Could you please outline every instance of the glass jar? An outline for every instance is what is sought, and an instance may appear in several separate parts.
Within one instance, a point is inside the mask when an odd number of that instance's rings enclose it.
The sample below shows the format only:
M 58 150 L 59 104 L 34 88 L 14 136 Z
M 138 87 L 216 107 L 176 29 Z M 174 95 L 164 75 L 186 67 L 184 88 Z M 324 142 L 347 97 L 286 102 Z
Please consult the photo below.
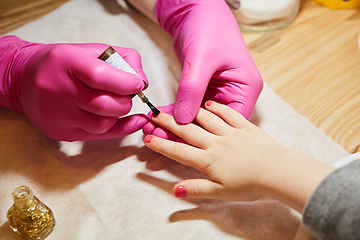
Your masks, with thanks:
M 300 0 L 226 0 L 232 11 L 238 23 L 241 30 L 251 32 L 266 32 L 281 29 L 287 26 L 294 20 L 297 15 L 299 11 L 300 4 Z

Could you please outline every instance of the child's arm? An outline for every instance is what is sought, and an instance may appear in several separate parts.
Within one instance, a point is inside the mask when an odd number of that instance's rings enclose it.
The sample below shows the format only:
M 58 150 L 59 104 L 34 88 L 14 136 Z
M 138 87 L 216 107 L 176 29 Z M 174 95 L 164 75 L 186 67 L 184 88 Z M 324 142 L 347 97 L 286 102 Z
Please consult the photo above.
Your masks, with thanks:
M 298 230 L 294 240 L 317 240 L 309 234 L 304 228 L 303 224 L 301 223 Z
M 307 201 L 318 185 L 334 168 L 302 153 L 284 148 L 278 144 L 259 128 L 248 121 L 238 113 L 226 106 L 209 101 L 205 104 L 206 110 L 201 108 L 195 120 L 201 127 L 194 124 L 180 125 L 175 122 L 173 117 L 162 112 L 156 117 L 152 117 L 155 123 L 171 131 L 190 144 L 189 145 L 171 141 L 149 135 L 144 138 L 146 146 L 178 162 L 195 168 L 209 176 L 211 180 L 201 179 L 191 179 L 180 182 L 174 186 L 174 194 L 178 197 L 199 198 L 250 201 L 265 197 L 276 199 L 301 212 Z

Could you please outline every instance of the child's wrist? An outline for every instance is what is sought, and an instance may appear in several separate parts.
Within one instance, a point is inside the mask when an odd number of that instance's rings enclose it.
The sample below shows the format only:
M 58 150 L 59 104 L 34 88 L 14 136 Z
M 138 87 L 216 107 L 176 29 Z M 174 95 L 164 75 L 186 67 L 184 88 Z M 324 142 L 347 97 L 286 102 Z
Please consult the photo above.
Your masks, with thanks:
M 299 212 L 301 212 L 306 203 L 316 188 L 325 177 L 335 169 L 331 166 L 299 152 L 280 147 L 282 148 L 277 150 L 277 158 L 272 158 L 273 162 L 269 164 L 264 171 L 264 175 L 262 176 L 260 184 L 262 191 L 264 197 L 269 197 L 277 200 L 291 207 Z
M 269 155 L 265 165 L 260 167 L 263 169 L 261 174 L 258 179 L 259 192 L 259 196 L 264 197 L 268 197 L 276 199 L 275 196 L 277 196 L 279 191 L 282 187 L 285 176 L 284 176 L 287 171 L 288 163 L 287 159 L 291 158 L 291 154 L 292 154 L 289 150 L 279 146 L 280 148 L 275 151 L 273 156 Z

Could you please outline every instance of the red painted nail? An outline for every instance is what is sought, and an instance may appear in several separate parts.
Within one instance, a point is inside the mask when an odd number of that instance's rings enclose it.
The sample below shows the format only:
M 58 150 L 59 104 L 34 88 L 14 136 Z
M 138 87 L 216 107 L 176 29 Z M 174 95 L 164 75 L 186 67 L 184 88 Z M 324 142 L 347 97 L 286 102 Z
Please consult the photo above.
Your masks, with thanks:
M 205 106 L 210 106 L 213 102 L 214 101 L 208 100 L 205 104 L 207 105 Z
M 148 136 L 145 136 L 144 140 L 146 143 L 150 143 L 153 138 L 154 137 L 150 135 L 146 135 Z
M 158 117 L 160 113 L 160 112 L 157 114 L 152 113 L 151 117 L 154 118 Z
M 187 196 L 185 187 L 180 185 L 181 186 L 178 186 L 175 188 L 174 195 L 179 198 L 183 198 Z

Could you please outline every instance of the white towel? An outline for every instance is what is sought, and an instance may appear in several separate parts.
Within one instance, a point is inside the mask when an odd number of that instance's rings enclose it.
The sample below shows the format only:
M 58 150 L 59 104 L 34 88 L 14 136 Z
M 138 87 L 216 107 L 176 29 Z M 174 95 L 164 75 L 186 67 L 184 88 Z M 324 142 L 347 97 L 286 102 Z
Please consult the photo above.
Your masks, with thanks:
M 232 202 L 209 200 L 182 200 L 174 197 L 171 190 L 174 183 L 184 179 L 204 176 L 192 168 L 183 166 L 144 147 L 142 131 L 120 139 L 69 143 L 52 140 L 46 137 L 38 130 L 22 115 L 0 107 L 0 240 L 20 239 L 8 226 L 6 212 L 12 204 L 11 193 L 14 188 L 20 185 L 27 185 L 33 190 L 34 194 L 54 211 L 56 222 L 55 230 L 47 239 L 81 239 L 87 240 L 116 239 L 194 239 L 198 240 L 211 239 L 290 239 L 294 237 L 299 223 L 300 215 L 274 200 L 264 199 L 254 202 Z M 136 49 L 141 53 L 144 70 L 148 77 L 150 86 L 145 92 L 154 105 L 161 106 L 174 102 L 181 69 L 173 52 L 171 37 L 155 24 L 139 13 L 125 13 L 115 1 L 73 0 L 43 17 L 9 33 L 28 41 L 51 43 L 99 42 Z M 349 154 L 313 125 L 304 117 L 295 112 L 291 107 L 265 86 L 251 120 L 263 129 L 279 143 L 289 148 L 298 150 L 330 164 Z M 148 107 L 135 97 L 133 112 L 148 112 Z

